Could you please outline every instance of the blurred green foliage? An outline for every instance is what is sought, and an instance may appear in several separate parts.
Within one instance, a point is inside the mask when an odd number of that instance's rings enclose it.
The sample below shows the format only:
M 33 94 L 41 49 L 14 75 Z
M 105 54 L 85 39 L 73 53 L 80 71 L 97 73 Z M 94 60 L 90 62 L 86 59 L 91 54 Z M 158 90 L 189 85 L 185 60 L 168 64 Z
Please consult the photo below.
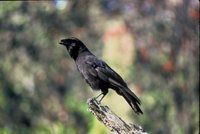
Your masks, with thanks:
M 133 66 L 128 69 L 132 73 L 128 78 L 128 82 L 136 84 L 135 89 L 141 98 L 144 115 L 138 117 L 134 117 L 135 122 L 141 125 L 147 132 L 160 134 L 174 133 L 178 134 L 187 133 L 195 134 L 199 133 L 199 32 L 198 28 L 199 14 L 199 4 L 194 0 L 166 1 L 152 1 L 144 0 L 136 2 L 129 0 L 125 1 L 121 0 L 114 1 L 104 0 L 98 2 L 85 0 L 80 1 L 76 0 L 72 1 L 42 1 L 38 2 L 34 1 L 0 1 L 0 67 L 0 134 L 7 134 L 80 134 L 109 133 L 104 127 L 99 125 L 97 120 L 87 111 L 86 99 L 92 96 L 91 91 L 78 74 L 74 64 L 63 47 L 58 44 L 60 39 L 70 36 L 74 36 L 78 37 L 85 42 L 90 49 L 98 56 L 102 55 L 103 42 L 102 38 L 107 21 L 111 19 L 120 18 L 127 24 L 127 28 L 132 34 L 135 46 Z M 130 114 L 131 120 L 135 115 Z M 113 100 L 113 105 L 117 105 Z

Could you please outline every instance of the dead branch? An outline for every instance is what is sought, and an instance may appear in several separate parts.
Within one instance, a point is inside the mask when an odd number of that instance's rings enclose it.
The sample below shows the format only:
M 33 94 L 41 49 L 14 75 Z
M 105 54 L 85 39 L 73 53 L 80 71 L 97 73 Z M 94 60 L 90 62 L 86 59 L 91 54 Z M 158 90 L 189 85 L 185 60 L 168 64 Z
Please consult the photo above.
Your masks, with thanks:
M 148 133 L 144 131 L 141 126 L 134 124 L 129 124 L 124 121 L 114 113 L 110 110 L 108 106 L 101 106 L 95 98 L 89 98 L 87 102 L 89 106 L 89 111 L 101 122 L 112 132 L 115 134 L 146 134 Z

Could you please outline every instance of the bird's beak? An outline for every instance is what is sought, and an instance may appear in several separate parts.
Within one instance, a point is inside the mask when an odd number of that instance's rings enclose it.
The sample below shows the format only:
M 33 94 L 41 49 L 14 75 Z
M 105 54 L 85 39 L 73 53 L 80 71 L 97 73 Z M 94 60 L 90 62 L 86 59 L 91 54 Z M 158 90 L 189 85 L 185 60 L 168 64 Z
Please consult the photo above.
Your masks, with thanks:
M 59 43 L 59 44 L 64 45 L 64 43 L 62 39 Z
M 64 45 L 64 42 L 60 41 L 59 43 L 60 45 Z

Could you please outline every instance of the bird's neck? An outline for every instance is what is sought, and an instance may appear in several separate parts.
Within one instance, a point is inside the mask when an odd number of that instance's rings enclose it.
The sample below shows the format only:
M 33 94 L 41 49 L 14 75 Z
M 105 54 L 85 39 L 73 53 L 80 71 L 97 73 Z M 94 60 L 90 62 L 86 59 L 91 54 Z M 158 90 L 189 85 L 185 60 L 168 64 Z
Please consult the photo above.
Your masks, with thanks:
M 79 52 L 72 52 L 71 51 L 70 56 L 76 61 L 78 57 L 89 54 L 92 54 L 88 49 L 86 50 L 79 50 Z
M 78 55 L 75 60 L 79 59 L 79 57 L 83 57 L 89 55 L 93 55 L 88 49 L 87 51 L 83 51 L 80 53 Z

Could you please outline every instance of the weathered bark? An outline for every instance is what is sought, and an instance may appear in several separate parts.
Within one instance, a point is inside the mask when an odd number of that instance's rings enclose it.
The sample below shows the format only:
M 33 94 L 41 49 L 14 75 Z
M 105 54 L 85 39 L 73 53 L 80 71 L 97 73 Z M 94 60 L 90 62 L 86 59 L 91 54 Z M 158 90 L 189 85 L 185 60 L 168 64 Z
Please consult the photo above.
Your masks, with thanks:
M 134 124 L 129 124 L 124 121 L 114 113 L 110 110 L 108 106 L 101 106 L 95 98 L 89 98 L 87 102 L 89 106 L 89 111 L 101 122 L 112 132 L 115 134 L 146 134 L 148 133 L 144 131 L 141 126 Z

